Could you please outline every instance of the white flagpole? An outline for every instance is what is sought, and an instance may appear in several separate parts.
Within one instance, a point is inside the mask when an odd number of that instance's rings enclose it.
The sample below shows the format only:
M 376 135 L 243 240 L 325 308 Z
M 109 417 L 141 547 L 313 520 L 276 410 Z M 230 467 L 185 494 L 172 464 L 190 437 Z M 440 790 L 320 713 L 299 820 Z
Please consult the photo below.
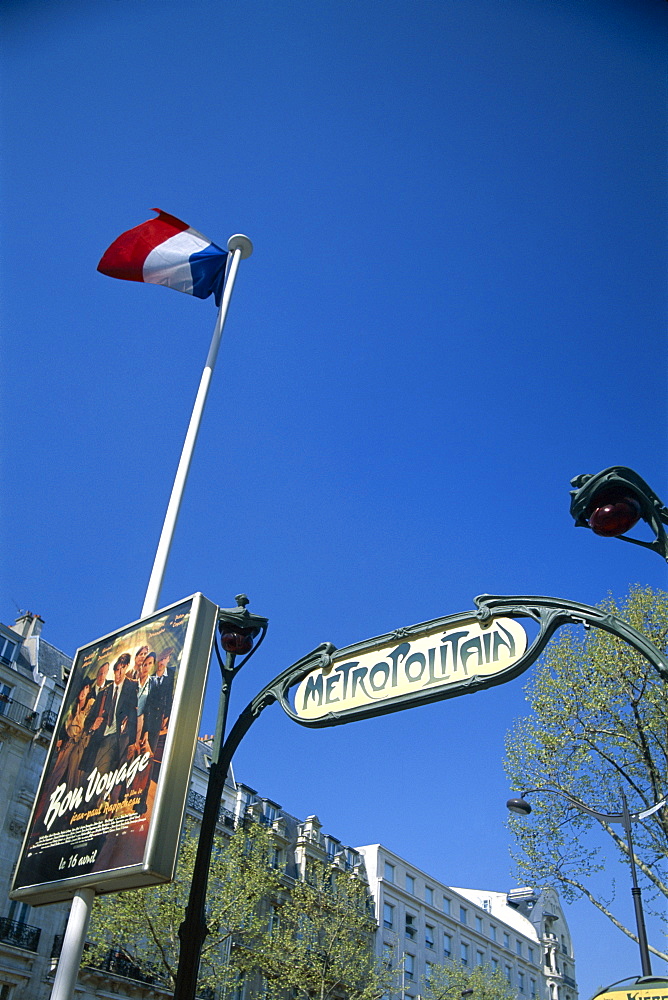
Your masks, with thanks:
M 252 242 L 245 236 L 238 234 L 230 237 L 227 245 L 232 257 L 227 276 L 223 295 L 212 339 L 197 393 L 169 501 L 141 614 L 142 618 L 157 610 L 162 583 L 182 499 L 216 360 L 240 259 L 245 259 L 252 254 Z
M 228 266 L 222 300 L 191 416 L 169 501 L 141 614 L 142 618 L 157 610 L 160 592 L 175 528 L 219 347 L 240 260 L 251 256 L 253 248 L 250 238 L 236 233 L 228 239 L 227 247 L 232 256 Z M 94 888 L 83 888 L 74 895 L 51 995 L 51 1000 L 72 1000 L 76 985 L 95 895 Z

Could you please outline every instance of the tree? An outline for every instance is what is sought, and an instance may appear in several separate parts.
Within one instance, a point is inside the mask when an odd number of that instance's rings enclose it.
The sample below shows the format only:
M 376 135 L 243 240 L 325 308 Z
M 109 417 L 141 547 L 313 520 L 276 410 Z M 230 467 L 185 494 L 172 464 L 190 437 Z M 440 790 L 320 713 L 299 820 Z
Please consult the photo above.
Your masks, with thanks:
M 425 983 L 426 996 L 431 1000 L 462 1000 L 462 993 L 466 990 L 469 1000 L 516 1000 L 516 994 L 506 979 L 498 969 L 493 970 L 487 965 L 479 966 L 469 969 L 457 962 L 449 962 L 444 965 L 433 965 L 428 979 Z
M 514 789 L 554 788 L 603 813 L 621 813 L 621 791 L 625 791 L 631 812 L 638 812 L 659 802 L 668 792 L 668 685 L 649 662 L 625 643 L 598 629 L 577 628 L 563 629 L 549 645 L 525 690 L 533 714 L 517 721 L 506 742 L 506 767 Z M 638 937 L 614 911 L 614 890 L 598 890 L 592 874 L 603 871 L 611 847 L 628 866 L 630 858 L 622 827 L 599 821 L 577 810 L 561 797 L 537 792 L 529 796 L 533 810 L 531 818 L 509 820 L 520 850 L 514 854 L 523 881 L 557 886 L 566 901 L 584 896 L 634 941 Z M 668 809 L 663 808 L 645 821 L 633 823 L 634 854 L 649 911 L 666 920 L 668 840 Z M 635 586 L 621 607 L 610 597 L 599 606 L 625 619 L 665 653 L 668 642 L 668 593 Z M 597 828 L 605 834 L 596 841 L 591 831 Z M 668 954 L 651 947 L 654 953 L 668 961 Z
M 252 950 L 261 950 L 267 931 L 263 912 L 265 901 L 280 889 L 280 876 L 270 863 L 272 844 L 269 832 L 257 823 L 238 829 L 227 842 L 221 838 L 217 841 L 210 870 L 207 919 L 209 934 L 205 940 L 200 967 L 199 987 L 231 984 L 240 972 L 234 958 Z M 178 928 L 184 917 L 197 845 L 196 831 L 188 830 L 183 839 L 174 882 L 160 886 L 105 895 L 96 900 L 89 935 L 92 946 L 88 954 L 89 961 L 100 962 L 111 950 L 118 949 L 141 971 L 173 987 L 175 981 L 179 949 Z M 240 948 L 231 949 L 232 941 Z
M 357 874 L 343 870 L 336 865 L 316 864 L 309 868 L 306 881 L 298 881 L 277 902 L 269 915 L 270 935 L 256 954 L 248 953 L 248 968 L 261 972 L 268 996 L 275 998 L 287 995 L 306 1000 L 327 1000 L 344 996 L 347 1000 L 377 1000 L 388 990 L 393 973 L 376 959 L 374 951 L 374 935 L 376 924 L 372 914 L 367 885 Z

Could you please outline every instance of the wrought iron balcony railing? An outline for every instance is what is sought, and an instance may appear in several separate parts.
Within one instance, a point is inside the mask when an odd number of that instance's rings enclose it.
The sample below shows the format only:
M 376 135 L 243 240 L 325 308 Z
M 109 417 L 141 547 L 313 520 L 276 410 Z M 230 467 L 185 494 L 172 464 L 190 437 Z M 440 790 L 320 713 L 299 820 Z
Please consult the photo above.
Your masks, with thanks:
M 39 714 L 31 708 L 22 704 L 6 695 L 0 694 L 0 719 L 8 719 L 25 727 L 31 730 L 36 730 L 39 726 Z
M 0 918 L 0 941 L 35 952 L 36 953 L 41 933 L 41 928 L 36 927 L 23 923 L 13 921 L 7 918 Z

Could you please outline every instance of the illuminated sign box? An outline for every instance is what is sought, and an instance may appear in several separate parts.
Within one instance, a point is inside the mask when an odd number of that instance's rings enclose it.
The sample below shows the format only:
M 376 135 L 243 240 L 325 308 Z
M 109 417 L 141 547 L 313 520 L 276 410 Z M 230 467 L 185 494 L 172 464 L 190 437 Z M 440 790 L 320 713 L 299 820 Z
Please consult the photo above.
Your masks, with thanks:
M 85 646 L 77 651 L 24 841 L 10 897 L 36 905 L 70 899 L 79 888 L 92 887 L 97 894 L 169 881 L 173 875 L 193 760 L 218 609 L 199 593 Z

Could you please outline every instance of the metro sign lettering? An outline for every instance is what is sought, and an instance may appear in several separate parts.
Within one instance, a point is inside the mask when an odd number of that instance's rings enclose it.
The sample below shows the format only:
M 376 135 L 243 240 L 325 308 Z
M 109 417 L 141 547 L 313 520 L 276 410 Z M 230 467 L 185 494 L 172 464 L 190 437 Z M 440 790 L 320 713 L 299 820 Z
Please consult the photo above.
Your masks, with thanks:
M 297 720 L 308 723 L 334 716 L 363 718 L 368 715 L 438 700 L 500 682 L 500 677 L 521 659 L 527 648 L 527 635 L 523 627 L 511 618 L 499 617 L 484 626 L 472 617 L 454 616 L 463 619 L 444 626 L 444 621 L 427 623 L 336 651 L 327 664 L 310 671 L 301 681 L 295 690 L 292 710 Z

